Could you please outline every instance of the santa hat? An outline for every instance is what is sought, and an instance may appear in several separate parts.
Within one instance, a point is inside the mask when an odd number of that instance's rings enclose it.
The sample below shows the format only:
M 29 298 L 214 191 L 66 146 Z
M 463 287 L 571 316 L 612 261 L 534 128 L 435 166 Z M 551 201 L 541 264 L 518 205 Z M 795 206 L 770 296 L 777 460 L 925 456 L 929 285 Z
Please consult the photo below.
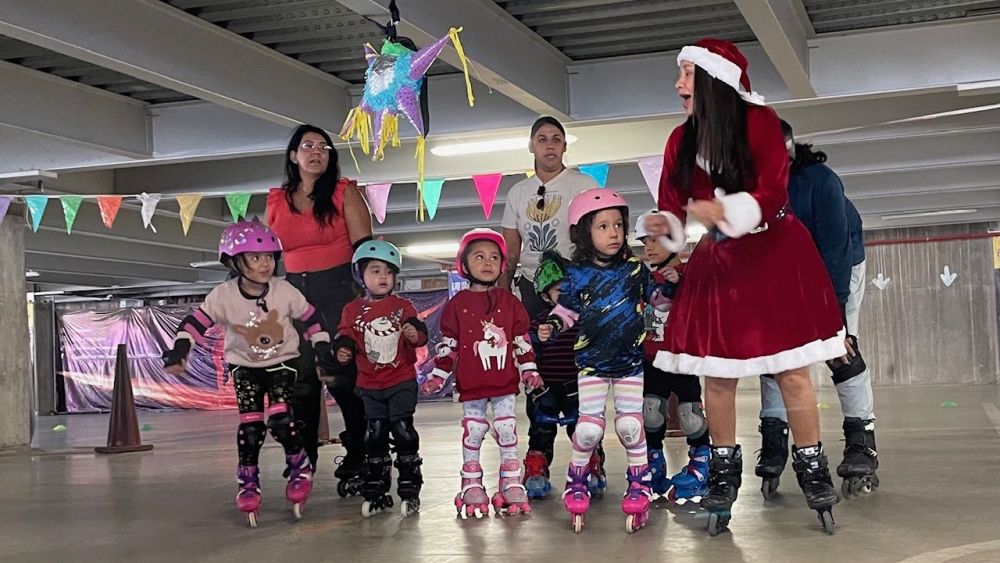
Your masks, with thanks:
M 765 105 L 764 97 L 751 90 L 750 82 L 747 72 L 748 61 L 733 43 L 723 40 L 711 38 L 707 38 L 698 41 L 693 45 L 683 47 L 678 55 L 677 61 L 679 66 L 685 61 L 689 61 L 702 69 L 711 76 L 725 83 L 735 89 L 744 100 L 754 105 Z

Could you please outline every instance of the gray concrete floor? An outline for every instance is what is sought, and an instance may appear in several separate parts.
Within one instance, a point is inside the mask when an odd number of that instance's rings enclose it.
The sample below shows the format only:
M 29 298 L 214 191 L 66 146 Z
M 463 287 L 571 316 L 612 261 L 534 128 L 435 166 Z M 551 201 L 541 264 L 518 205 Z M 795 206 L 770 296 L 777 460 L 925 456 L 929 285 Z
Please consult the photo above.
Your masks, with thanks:
M 250 530 L 234 506 L 235 412 L 139 413 L 145 442 L 156 445 L 152 452 L 98 457 L 91 448 L 105 441 L 108 416 L 96 415 L 39 418 L 34 449 L 0 454 L 0 561 L 382 561 L 592 561 L 681 559 L 696 561 L 961 561 L 967 563 L 1000 560 L 1000 387 L 897 387 L 876 391 L 882 488 L 870 497 L 842 502 L 834 511 L 839 527 L 837 536 L 825 537 L 787 469 L 778 500 L 765 503 L 758 492 L 759 480 L 753 476 L 753 452 L 759 445 L 756 427 L 757 396 L 749 391 L 739 394 L 740 439 L 746 450 L 744 480 L 730 532 L 712 539 L 704 532 L 705 514 L 696 507 L 656 507 L 647 528 L 627 536 L 618 498 L 623 487 L 624 451 L 613 437 L 606 438 L 613 486 L 605 498 L 593 501 L 584 533 L 573 535 L 557 494 L 533 503 L 533 515 L 472 521 L 456 519 L 452 500 L 459 487 L 460 445 L 459 406 L 451 403 L 421 404 L 416 415 L 425 463 L 422 513 L 404 520 L 394 511 L 365 520 L 360 515 L 361 497 L 341 499 L 334 493 L 333 458 L 344 451 L 333 445 L 321 448 L 320 473 L 303 521 L 294 523 L 283 497 L 281 449 L 269 440 L 262 453 L 263 519 L 260 529 Z M 833 464 L 840 462 L 840 417 L 835 393 L 825 389 L 820 395 L 824 438 Z M 483 447 L 488 489 L 495 490 L 497 453 L 490 441 Z M 671 473 L 684 461 L 685 447 L 681 438 L 667 440 Z M 568 441 L 560 436 L 553 473 L 561 476 L 568 458 Z M 521 415 L 522 455 L 527 427 Z M 335 432 L 340 413 L 330 412 Z M 958 407 L 941 407 L 944 401 L 954 401 Z

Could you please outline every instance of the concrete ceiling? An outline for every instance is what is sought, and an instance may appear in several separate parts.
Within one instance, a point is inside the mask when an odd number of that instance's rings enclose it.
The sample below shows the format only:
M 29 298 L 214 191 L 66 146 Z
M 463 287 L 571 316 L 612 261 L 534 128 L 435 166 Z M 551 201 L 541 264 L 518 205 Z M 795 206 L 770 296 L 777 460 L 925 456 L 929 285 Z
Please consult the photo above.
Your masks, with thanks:
M 430 80 L 431 132 L 427 146 L 525 136 L 527 126 L 540 112 L 565 118 L 577 140 L 567 154 L 568 164 L 612 161 L 609 185 L 625 193 L 635 211 L 654 206 L 634 160 L 661 152 L 668 131 L 682 119 L 673 88 L 676 48 L 698 37 L 711 35 L 739 40 L 751 63 L 752 84 L 803 137 L 828 153 L 869 228 L 1000 220 L 1000 1 L 894 0 L 596 0 L 496 1 L 400 0 L 400 33 L 423 45 L 458 25 L 473 68 L 476 107 L 468 108 L 456 53 L 447 47 Z M 281 181 L 282 153 L 292 125 L 307 121 L 336 132 L 359 94 L 364 65 L 361 44 L 381 41 L 376 22 L 386 22 L 388 0 L 138 0 L 117 4 L 7 0 L 0 4 L 0 169 L 7 194 L 38 190 L 38 170 L 47 171 L 42 183 L 47 193 L 116 194 L 248 191 L 260 193 Z M 222 199 L 204 199 L 189 235 L 182 234 L 174 201 L 164 201 L 156 218 L 157 234 L 142 228 L 137 205 L 124 208 L 113 230 L 106 230 L 92 201 L 82 205 L 73 234 L 66 236 L 60 212 L 51 208 L 39 232 L 27 236 L 27 263 L 39 291 L 80 286 L 102 293 L 112 286 L 148 286 L 218 280 L 223 272 L 190 265 L 212 259 L 219 232 L 229 218 Z M 388 218 L 376 231 L 401 245 L 448 241 L 472 226 L 499 224 L 505 193 L 532 164 L 526 149 L 455 157 L 427 156 L 427 176 L 448 178 L 435 221 L 416 223 L 412 128 L 403 124 L 404 146 L 379 163 L 359 158 L 361 171 L 355 170 L 345 144 L 340 151 L 342 173 L 363 182 L 393 181 Z M 485 172 L 507 172 L 490 220 L 485 220 L 469 176 Z M 414 274 L 437 272 L 439 263 L 411 257 Z M 967 214 L 926 216 L 926 211 L 976 210 Z M 262 212 L 262 195 L 252 201 L 252 212 Z

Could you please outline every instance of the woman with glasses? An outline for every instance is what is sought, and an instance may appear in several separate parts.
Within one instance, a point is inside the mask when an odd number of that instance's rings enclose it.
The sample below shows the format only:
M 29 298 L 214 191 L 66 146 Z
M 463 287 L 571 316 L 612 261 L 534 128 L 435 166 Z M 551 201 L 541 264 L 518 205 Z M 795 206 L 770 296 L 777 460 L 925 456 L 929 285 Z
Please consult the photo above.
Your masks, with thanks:
M 343 307 L 353 299 L 355 290 L 351 270 L 351 261 L 355 248 L 372 237 L 371 213 L 354 180 L 341 179 L 337 154 L 328 133 L 313 125 L 300 125 L 293 133 L 285 153 L 285 179 L 281 187 L 271 189 L 267 200 L 267 222 L 282 242 L 288 281 L 303 293 L 320 314 L 322 328 L 332 334 L 336 332 Z M 339 376 L 329 382 L 330 391 L 342 411 L 346 430 L 339 436 L 348 453 L 334 474 L 342 480 L 356 479 L 363 467 L 365 421 L 362 401 L 354 394 L 355 380 Z M 293 407 L 296 419 L 303 423 L 302 435 L 310 461 L 316 468 L 322 388 L 315 366 L 308 360 L 302 362 L 293 393 Z M 311 359 L 315 354 L 302 352 L 300 358 Z
M 563 257 L 570 257 L 572 250 L 569 234 L 568 209 L 572 197 L 598 186 L 593 178 L 565 166 L 563 160 L 567 147 L 565 128 L 556 118 L 545 116 L 536 120 L 530 130 L 529 150 L 534 158 L 534 175 L 514 185 L 508 193 L 502 224 L 508 255 L 506 271 L 500 281 L 501 286 L 507 289 L 516 284 L 522 302 L 532 321 L 544 323 L 553 306 L 544 302 L 535 291 L 536 273 L 544 278 L 547 274 L 538 271 L 543 254 L 556 252 Z M 534 343 L 535 353 L 546 359 L 539 364 L 542 378 L 552 384 L 535 391 L 526 403 L 529 422 L 529 450 L 524 463 L 526 484 L 531 498 L 544 498 L 551 488 L 548 468 L 552 461 L 554 443 L 560 423 L 573 432 L 578 408 L 574 355 L 562 353 L 573 346 L 565 345 L 565 335 L 560 341 L 546 344 Z M 594 493 L 600 493 L 606 486 L 603 468 L 603 451 L 598 445 L 590 463 L 591 487 Z

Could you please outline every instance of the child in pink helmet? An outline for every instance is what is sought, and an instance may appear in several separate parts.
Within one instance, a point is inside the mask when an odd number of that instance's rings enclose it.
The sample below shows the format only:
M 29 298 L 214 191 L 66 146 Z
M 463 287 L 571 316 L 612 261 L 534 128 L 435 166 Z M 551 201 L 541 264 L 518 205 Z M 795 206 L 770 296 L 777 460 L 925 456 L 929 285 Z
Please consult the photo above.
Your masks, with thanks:
M 487 404 L 492 403 L 493 415 L 492 434 L 500 447 L 500 467 L 499 490 L 491 499 L 496 514 L 530 513 L 528 497 L 521 481 L 521 470 L 517 450 L 515 397 L 522 382 L 528 392 L 542 385 L 528 335 L 530 323 L 526 310 L 511 292 L 494 286 L 504 271 L 507 259 L 505 240 L 494 230 L 480 228 L 467 232 L 461 240 L 456 265 L 458 273 L 470 281 L 470 287 L 454 296 L 444 308 L 441 318 L 441 342 L 438 347 L 434 370 L 423 386 L 425 393 L 437 392 L 452 372 L 463 407 L 463 444 L 462 489 L 455 499 L 456 508 L 461 516 L 479 518 L 488 514 L 489 500 L 482 482 L 483 472 L 480 462 L 480 446 L 491 426 L 487 418 Z
M 226 328 L 224 354 L 236 392 L 240 418 L 237 440 L 239 456 L 237 507 L 247 514 L 251 528 L 257 526 L 261 498 L 258 463 L 259 452 L 268 429 L 285 450 L 288 480 L 285 495 L 298 519 L 311 491 L 313 474 L 294 415 L 289 405 L 292 386 L 296 379 L 299 354 L 299 336 L 292 323 L 301 320 L 317 354 L 317 365 L 322 369 L 333 369 L 328 334 L 321 329 L 317 312 L 299 291 L 283 279 L 273 275 L 282 250 L 281 243 L 268 227 L 256 221 L 242 221 L 227 228 L 223 233 L 219 246 L 219 258 L 235 277 L 213 289 L 200 307 L 182 321 L 172 349 L 162 355 L 167 372 L 177 375 L 184 374 L 192 343 L 202 343 L 208 330 L 216 323 Z M 268 397 L 267 420 L 265 425 L 264 395 Z
M 571 515 L 575 532 L 581 531 L 589 504 L 588 481 L 588 462 L 594 449 L 603 437 L 605 426 L 604 414 L 607 396 L 614 391 L 615 429 L 627 452 L 628 464 L 627 475 L 628 485 L 622 504 L 628 533 L 634 532 L 646 524 L 651 497 L 649 469 L 643 425 L 643 358 L 642 343 L 645 338 L 643 304 L 661 305 L 666 303 L 672 288 L 655 284 L 642 262 L 630 252 L 627 239 L 628 207 L 624 199 L 612 189 L 591 189 L 573 197 L 568 212 L 571 239 L 575 247 L 571 263 L 566 269 L 557 304 L 549 318 L 549 323 L 539 326 L 539 338 L 544 341 L 554 332 L 576 327 L 579 333 L 575 344 L 579 394 L 579 416 L 572 440 L 573 450 L 563 503 Z

